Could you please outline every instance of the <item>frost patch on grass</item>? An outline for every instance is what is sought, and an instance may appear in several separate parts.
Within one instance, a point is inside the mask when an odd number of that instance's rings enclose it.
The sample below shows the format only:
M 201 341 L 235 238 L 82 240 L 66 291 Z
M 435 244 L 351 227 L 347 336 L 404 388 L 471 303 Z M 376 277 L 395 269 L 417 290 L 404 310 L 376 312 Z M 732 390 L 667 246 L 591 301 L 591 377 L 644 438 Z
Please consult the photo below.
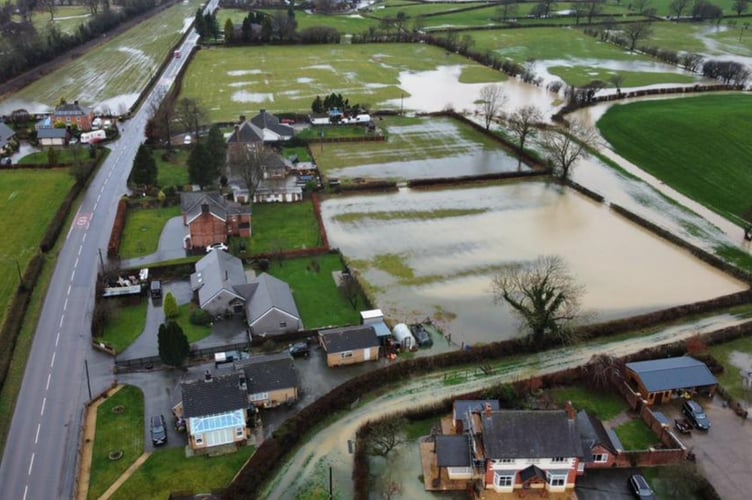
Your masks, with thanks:
M 249 102 L 253 103 L 274 102 L 274 97 L 272 93 L 256 93 L 244 91 L 235 92 L 232 96 L 232 100 L 235 102 L 240 102 L 244 103 Z
M 300 77 L 295 80 L 299 83 L 311 83 L 315 81 L 313 78 L 305 77 Z
M 729 362 L 734 366 L 740 369 L 744 373 L 752 371 L 752 355 L 743 352 L 733 351 L 729 357 Z
M 312 65 L 304 67 L 303 69 L 313 69 L 326 70 L 330 71 L 335 72 L 335 70 L 333 66 L 328 64 L 319 64 L 317 65 Z
M 229 71 L 226 73 L 230 76 L 238 76 L 253 75 L 262 74 L 262 70 L 258 69 L 254 69 L 250 70 L 235 70 Z
M 243 81 L 239 82 L 234 82 L 227 85 L 230 87 L 236 88 L 238 87 L 242 87 L 254 84 L 258 82 L 252 81 Z

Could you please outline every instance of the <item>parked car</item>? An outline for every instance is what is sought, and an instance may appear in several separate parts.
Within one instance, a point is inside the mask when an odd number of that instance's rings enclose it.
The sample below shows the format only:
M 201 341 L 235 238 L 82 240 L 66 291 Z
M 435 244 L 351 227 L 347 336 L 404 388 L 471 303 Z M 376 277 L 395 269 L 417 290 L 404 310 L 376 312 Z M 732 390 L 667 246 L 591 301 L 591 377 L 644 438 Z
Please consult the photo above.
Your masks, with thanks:
M 184 145 L 190 145 L 192 142 L 192 138 L 190 134 L 188 134 L 184 136 Z
M 410 329 L 417 342 L 419 346 L 424 348 L 433 346 L 433 341 L 430 335 L 427 331 L 422 324 L 415 324 L 411 325 Z
M 646 479 L 640 474 L 635 474 L 629 477 L 629 485 L 634 495 L 638 498 L 642 499 L 646 499 L 655 498 L 653 491 L 650 487 Z
M 308 358 L 310 354 L 310 349 L 307 343 L 303 342 L 299 342 L 291 345 L 288 350 L 290 354 L 293 358 L 303 357 L 304 358 Z
M 162 414 L 157 416 L 152 416 L 150 422 L 150 432 L 153 445 L 156 446 L 163 445 L 167 443 L 167 437 L 165 420 Z
M 227 245 L 223 243 L 217 243 L 209 245 L 206 248 L 206 252 L 208 253 L 212 251 L 213 250 L 220 250 L 227 251 L 228 249 Z
M 675 419 L 675 424 L 674 426 L 677 431 L 682 434 L 689 435 L 691 434 L 691 423 L 686 419 Z
M 711 424 L 702 407 L 696 401 L 688 400 L 682 405 L 682 411 L 697 429 L 707 431 L 711 428 Z

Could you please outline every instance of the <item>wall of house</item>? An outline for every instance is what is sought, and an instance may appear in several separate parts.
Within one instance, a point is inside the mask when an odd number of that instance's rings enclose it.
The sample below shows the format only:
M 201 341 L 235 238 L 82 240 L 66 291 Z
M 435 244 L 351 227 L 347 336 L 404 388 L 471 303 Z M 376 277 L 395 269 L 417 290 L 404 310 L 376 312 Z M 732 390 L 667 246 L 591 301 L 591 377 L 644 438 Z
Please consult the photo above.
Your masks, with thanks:
M 275 407 L 290 402 L 298 401 L 298 390 L 295 386 L 290 388 L 283 389 L 267 392 L 267 398 L 262 400 L 252 400 L 253 404 L 258 407 L 269 408 Z
M 545 487 L 549 492 L 562 491 L 575 486 L 579 459 L 573 457 L 567 458 L 562 462 L 554 462 L 553 459 L 546 458 L 538 459 L 515 459 L 508 462 L 504 462 L 488 459 L 485 477 L 486 488 L 489 488 L 499 492 L 506 492 L 521 488 L 523 486 L 518 475 L 520 471 L 524 470 L 532 464 L 545 471 L 560 471 L 567 470 L 567 477 L 564 485 L 560 486 L 553 486 L 547 483 Z M 495 476 L 497 472 L 510 475 L 514 474 L 515 477 L 513 486 L 508 487 L 498 487 L 495 483 Z
M 201 308 L 213 315 L 217 315 L 224 314 L 229 311 L 229 312 L 234 313 L 234 306 L 237 304 L 243 305 L 244 301 L 233 293 L 227 290 L 222 290 L 209 301 L 205 304 L 201 304 Z
M 367 361 L 374 361 L 378 360 L 378 346 L 366 349 L 362 349 L 350 351 L 353 355 L 349 356 L 343 356 L 343 353 L 327 353 L 327 363 L 329 367 L 348 365 L 364 362 L 366 361 L 366 351 L 370 351 L 370 359 Z
M 226 222 L 226 229 L 228 235 L 236 236 L 246 238 L 251 237 L 252 232 L 251 227 L 251 214 L 242 214 L 240 215 L 231 215 Z
M 39 140 L 39 141 L 42 146 L 60 146 L 64 145 L 64 139 L 60 138 L 43 138 Z
M 192 419 L 187 419 L 186 431 L 188 438 L 188 444 L 195 453 L 200 454 L 209 452 L 214 446 L 210 446 L 210 432 L 194 434 L 192 430 Z M 233 443 L 237 445 L 243 445 L 250 436 L 250 430 L 244 425 L 241 427 L 229 429 L 232 439 L 231 443 L 224 443 L 220 446 Z
M 301 329 L 302 325 L 300 319 L 276 308 L 272 308 L 259 318 L 249 325 L 253 334 L 257 335 L 263 333 L 274 335 L 295 332 Z
M 615 456 L 606 448 L 601 445 L 596 445 L 592 450 L 593 455 L 600 454 L 606 456 L 606 462 L 589 462 L 585 464 L 585 469 L 596 469 L 609 468 L 615 466 Z
M 204 248 L 209 245 L 216 243 L 226 243 L 228 232 L 225 222 L 210 214 L 204 213 L 199 216 L 190 223 L 190 228 L 191 244 L 192 248 Z

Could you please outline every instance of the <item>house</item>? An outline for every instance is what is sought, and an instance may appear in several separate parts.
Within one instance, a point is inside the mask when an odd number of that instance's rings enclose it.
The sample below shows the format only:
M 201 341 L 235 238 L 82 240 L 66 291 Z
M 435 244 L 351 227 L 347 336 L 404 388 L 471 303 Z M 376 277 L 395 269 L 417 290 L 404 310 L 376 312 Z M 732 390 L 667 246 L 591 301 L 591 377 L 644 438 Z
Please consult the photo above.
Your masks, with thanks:
M 175 408 L 175 416 L 186 419 L 186 429 L 190 448 L 196 453 L 206 453 L 228 445 L 239 446 L 244 444 L 250 435 L 247 425 L 248 395 L 244 373 L 240 372 L 214 377 L 208 374 L 205 379 L 181 384 L 182 400 Z
M 578 472 L 582 473 L 584 469 L 599 468 L 608 468 L 616 466 L 616 459 L 619 453 L 623 451 L 623 446 L 613 430 L 606 430 L 601 421 L 596 417 L 587 413 L 584 409 L 576 414 L 575 425 L 580 438 L 583 455 Z
M 269 408 L 292 403 L 299 399 L 299 377 L 292 358 L 288 352 L 264 356 L 256 356 L 235 363 L 235 366 L 243 371 L 245 375 L 249 402 L 258 407 Z
M 298 331 L 303 327 L 300 315 L 288 284 L 266 273 L 262 273 L 257 277 L 251 280 L 246 284 L 235 289 L 242 294 L 246 301 L 246 315 L 250 333 L 254 335 L 276 335 Z
M 0 123 L 0 153 L 5 153 L 7 147 L 8 151 L 6 152 L 10 152 L 10 145 L 16 134 L 14 130 L 1 121 Z
M 80 131 L 84 132 L 92 130 L 92 124 L 94 117 L 93 111 L 80 105 L 77 100 L 72 103 L 68 103 L 64 102 L 56 107 L 51 117 L 53 124 L 63 123 L 67 127 L 71 127 L 76 128 Z
M 626 382 L 631 389 L 638 392 L 647 405 L 660 404 L 686 394 L 705 393 L 711 396 L 716 392 L 718 382 L 704 363 L 689 356 L 626 363 Z
M 217 243 L 226 243 L 229 236 L 247 238 L 251 236 L 251 207 L 227 200 L 219 192 L 183 192 L 180 197 L 184 225 L 188 227 L 189 234 L 186 236 L 185 245 L 187 249 L 195 249 L 203 251 L 207 246 Z
M 379 340 L 372 326 L 368 325 L 360 325 L 356 326 L 337 328 L 318 331 L 320 343 L 327 354 L 327 365 L 331 367 L 378 360 L 379 356 Z
M 213 250 L 195 264 L 195 272 L 190 276 L 191 288 L 197 295 L 199 307 L 214 316 L 228 314 L 240 314 L 244 311 L 246 299 L 235 287 L 248 283 L 241 260 L 224 251 L 218 250 Z
M 264 137 L 264 131 L 252 123 L 246 120 L 245 116 L 240 116 L 240 122 L 234 128 L 227 140 L 227 144 L 226 157 L 227 163 L 230 167 L 243 163 L 247 157 L 249 150 L 259 149 L 263 147 Z
M 67 142 L 69 138 L 69 132 L 64 128 L 39 128 L 37 131 L 37 140 L 41 146 L 64 146 Z
M 473 452 L 476 458 L 481 460 L 484 467 L 483 479 L 486 488 L 501 492 L 511 492 L 524 489 L 538 489 L 550 492 L 561 492 L 574 488 L 580 460 L 582 456 L 581 442 L 575 426 L 575 413 L 571 406 L 566 410 L 504 410 L 494 411 L 489 407 L 469 420 Z
M 266 142 L 286 141 L 293 137 L 294 133 L 293 127 L 281 123 L 277 117 L 269 113 L 265 109 L 261 109 L 259 114 L 251 119 L 251 123 L 263 132 L 263 140 Z

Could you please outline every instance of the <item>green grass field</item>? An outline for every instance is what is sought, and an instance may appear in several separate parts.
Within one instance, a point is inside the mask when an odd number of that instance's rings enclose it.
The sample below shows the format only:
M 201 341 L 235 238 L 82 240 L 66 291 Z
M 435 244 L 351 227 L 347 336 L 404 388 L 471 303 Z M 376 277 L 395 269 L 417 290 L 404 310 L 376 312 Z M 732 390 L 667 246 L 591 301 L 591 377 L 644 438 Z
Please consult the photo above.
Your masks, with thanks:
M 138 93 L 144 88 L 180 37 L 185 18 L 193 18 L 197 9 L 201 4 L 201 0 L 180 2 L 93 50 L 29 85 L 13 95 L 13 99 L 53 106 L 63 98 L 69 101 L 76 99 L 87 105 L 94 105 L 111 98 Z M 121 113 L 126 109 L 112 109 L 116 113 Z
M 168 220 L 181 214 L 179 206 L 144 209 L 130 208 L 127 215 L 126 224 L 123 232 L 120 251 L 121 258 L 126 259 L 148 255 L 157 251 L 160 236 L 164 227 Z
M 615 87 L 609 82 L 613 75 L 620 75 L 623 79 L 621 88 L 644 86 L 658 84 L 684 84 L 693 83 L 700 80 L 700 76 L 693 76 L 689 74 L 665 73 L 659 73 L 632 71 L 617 71 L 600 68 L 596 66 L 560 67 L 548 67 L 548 71 L 552 74 L 558 76 L 569 84 L 578 87 L 583 86 L 595 80 L 604 81 L 608 87 Z
M 250 247 L 251 253 L 269 253 L 281 249 L 288 250 L 320 247 L 322 243 L 319 225 L 314 213 L 313 203 L 309 200 L 305 200 L 299 203 L 278 203 L 254 204 L 253 209 L 253 235 L 250 240 Z
M 212 121 L 232 121 L 240 114 L 255 115 L 261 107 L 273 112 L 308 112 L 315 97 L 337 92 L 342 93 L 350 102 L 383 108 L 386 100 L 399 100 L 403 93 L 399 86 L 399 74 L 403 71 L 415 72 L 433 70 L 442 65 L 480 66 L 456 54 L 449 54 L 438 48 L 422 44 L 357 44 L 352 45 L 300 46 L 279 46 L 218 48 L 197 53 L 185 76 L 181 96 L 195 98 L 208 110 Z M 499 73 L 488 70 L 489 82 L 500 80 Z M 208 85 L 215 89 L 210 94 L 205 91 Z M 473 73 L 473 79 L 477 81 L 479 73 Z
M 409 159 L 410 161 L 456 156 L 476 151 L 480 148 L 487 150 L 499 150 L 498 144 L 465 124 L 446 118 L 435 117 L 422 119 L 391 117 L 379 122 L 388 132 L 388 141 L 382 142 L 326 144 L 324 148 L 312 147 L 312 152 L 320 171 L 324 173 L 331 170 L 357 165 L 397 162 Z
M 341 294 L 332 276 L 332 272 L 342 270 L 342 264 L 338 255 L 328 254 L 323 256 L 290 260 L 285 260 L 281 266 L 276 261 L 268 273 L 287 282 L 292 289 L 294 298 L 306 329 L 355 324 L 359 323 L 360 319 L 358 310 L 354 309 Z M 319 264 L 318 272 L 312 265 L 313 261 Z
M 586 410 L 597 417 L 602 420 L 609 420 L 621 413 L 629 409 L 629 407 L 623 398 L 617 392 L 602 392 L 578 386 L 556 388 L 551 391 L 555 402 L 562 406 L 568 401 L 571 401 L 573 406 L 577 411 Z
M 112 496 L 112 500 L 130 500 L 136 498 L 143 500 L 168 498 L 171 493 L 178 491 L 191 491 L 197 494 L 220 489 L 227 486 L 235 475 L 256 450 L 253 446 L 246 446 L 234 453 L 215 457 L 199 456 L 186 458 L 183 447 L 156 451 L 143 464 Z
M 130 305 L 125 301 L 115 298 L 108 299 L 111 305 L 111 315 L 105 327 L 103 336 L 99 340 L 113 347 L 116 353 L 121 353 L 129 346 L 143 333 L 146 321 L 147 305 L 147 299 L 141 299 L 137 305 Z
M 746 337 L 729 342 L 717 345 L 711 346 L 709 350 L 713 357 L 723 364 L 724 368 L 724 372 L 717 375 L 720 384 L 736 398 L 741 401 L 748 401 L 752 402 L 752 393 L 749 389 L 745 389 L 743 382 L 744 378 L 742 370 L 739 365 L 745 366 L 734 358 L 739 357 L 742 362 L 747 362 L 752 354 L 752 338 Z
M 617 427 L 614 429 L 625 450 L 645 450 L 659 442 L 658 438 L 641 419 L 634 419 Z
M 189 151 L 181 149 L 181 150 L 173 152 L 173 156 L 167 160 L 162 157 L 164 150 L 154 150 L 154 158 L 157 164 L 158 174 L 158 184 L 160 187 L 179 186 L 184 186 L 189 184 L 189 178 L 187 162 Z
M 110 398 L 104 401 L 97 410 L 97 419 L 88 496 L 89 499 L 98 499 L 107 489 L 144 451 L 144 398 L 140 389 L 132 386 L 125 386 Z M 108 458 L 109 452 L 123 450 L 123 456 L 120 460 L 113 461 Z M 123 406 L 123 411 L 117 414 L 112 411 L 115 406 Z
M 752 147 L 748 135 L 748 125 L 752 119 L 752 96 L 736 95 L 710 95 L 680 99 L 637 103 L 612 107 L 598 122 L 598 128 L 616 152 L 679 191 L 735 222 L 752 206 L 748 194 L 752 188 L 752 181 L 748 159 L 752 154 Z
M 81 24 L 89 23 L 90 17 L 90 10 L 84 5 L 56 5 L 54 16 L 52 20 L 49 11 L 45 10 L 38 10 L 33 13 L 32 18 L 32 23 L 38 32 L 43 32 L 52 24 L 63 33 L 73 34 Z
M 0 241 L 0 272 L 5 278 L 0 281 L 0 325 L 4 321 L 7 309 L 19 284 L 18 271 L 23 274 L 31 258 L 37 253 L 39 244 L 52 218 L 73 184 L 73 179 L 68 173 L 68 169 L 40 170 L 6 170 L 0 171 L 0 234 L 5 235 Z M 30 219 L 34 224 L 29 224 Z

